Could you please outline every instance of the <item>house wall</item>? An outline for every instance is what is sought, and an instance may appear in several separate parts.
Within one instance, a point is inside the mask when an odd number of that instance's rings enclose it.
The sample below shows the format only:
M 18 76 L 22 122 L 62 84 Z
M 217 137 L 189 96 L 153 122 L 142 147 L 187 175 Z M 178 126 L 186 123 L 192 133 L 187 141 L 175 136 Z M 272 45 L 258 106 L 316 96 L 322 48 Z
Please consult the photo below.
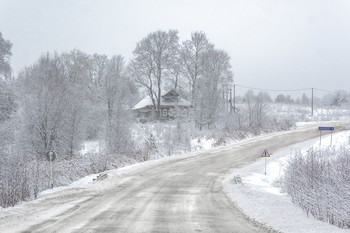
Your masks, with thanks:
M 161 118 L 169 119 L 173 119 L 177 117 L 187 117 L 189 114 L 189 109 L 185 107 L 165 107 L 161 108 Z
M 188 117 L 190 114 L 190 108 L 186 107 L 179 107 L 165 106 L 167 107 L 162 107 L 160 108 L 161 114 L 160 113 L 161 120 L 176 119 L 174 118 L 181 117 Z M 156 116 L 154 115 L 153 111 L 153 108 L 143 108 L 145 109 L 141 109 L 135 110 L 135 117 L 138 119 L 150 119 Z

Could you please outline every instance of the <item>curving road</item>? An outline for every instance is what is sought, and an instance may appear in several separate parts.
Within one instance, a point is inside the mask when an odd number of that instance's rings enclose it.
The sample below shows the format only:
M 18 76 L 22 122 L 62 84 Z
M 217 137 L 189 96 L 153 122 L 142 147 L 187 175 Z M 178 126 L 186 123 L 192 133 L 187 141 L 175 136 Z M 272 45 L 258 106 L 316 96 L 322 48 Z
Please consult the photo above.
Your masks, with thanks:
M 223 192 L 221 184 L 223 178 L 237 169 L 257 160 L 264 149 L 268 148 L 270 153 L 299 142 L 317 137 L 319 133 L 316 126 L 311 126 L 300 130 L 263 136 L 256 139 L 238 143 L 234 145 L 189 157 L 183 158 L 177 158 L 143 166 L 133 170 L 118 174 L 111 173 L 107 179 L 100 182 L 99 186 L 108 187 L 101 191 L 97 188 L 93 191 L 86 190 L 71 192 L 65 192 L 60 196 L 55 198 L 55 202 L 60 203 L 66 201 L 79 201 L 69 208 L 49 218 L 44 219 L 25 229 L 24 232 L 160 232 L 274 232 L 274 231 L 250 219 L 239 211 L 235 204 L 230 201 Z M 45 205 L 45 200 L 40 204 Z M 52 204 L 52 209 L 56 206 Z

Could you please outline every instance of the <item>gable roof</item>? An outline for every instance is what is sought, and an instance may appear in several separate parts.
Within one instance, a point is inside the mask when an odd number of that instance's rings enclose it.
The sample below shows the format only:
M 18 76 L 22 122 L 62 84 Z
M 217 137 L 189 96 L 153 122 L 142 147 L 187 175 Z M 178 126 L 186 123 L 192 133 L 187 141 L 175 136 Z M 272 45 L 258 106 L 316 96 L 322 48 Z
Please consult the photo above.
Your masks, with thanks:
M 179 94 L 173 89 L 169 91 L 169 92 L 162 96 L 163 99 L 167 101 L 174 101 L 179 98 Z
M 174 90 L 169 91 L 169 92 L 162 96 L 160 103 L 161 106 L 164 107 L 191 107 L 191 103 L 188 101 L 184 99 L 179 97 L 179 94 Z M 153 103 L 151 97 L 149 96 L 147 96 L 144 98 L 139 102 L 131 109 L 135 110 L 140 109 L 148 107 L 153 107 Z

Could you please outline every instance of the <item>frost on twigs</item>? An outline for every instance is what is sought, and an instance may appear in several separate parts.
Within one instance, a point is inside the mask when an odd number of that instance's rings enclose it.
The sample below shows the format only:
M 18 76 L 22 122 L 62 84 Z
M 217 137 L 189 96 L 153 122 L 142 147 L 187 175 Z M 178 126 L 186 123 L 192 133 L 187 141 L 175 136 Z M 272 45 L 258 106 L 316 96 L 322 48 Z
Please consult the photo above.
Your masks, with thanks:
M 291 196 L 293 203 L 300 206 L 304 210 L 308 216 L 312 216 L 317 219 L 337 226 L 341 228 L 350 228 L 350 204 L 349 200 L 350 194 L 350 152 L 348 147 L 343 146 L 338 149 L 334 148 L 318 149 L 310 148 L 305 156 L 299 151 L 294 156 L 290 158 L 288 165 L 285 172 L 284 183 L 286 192 Z

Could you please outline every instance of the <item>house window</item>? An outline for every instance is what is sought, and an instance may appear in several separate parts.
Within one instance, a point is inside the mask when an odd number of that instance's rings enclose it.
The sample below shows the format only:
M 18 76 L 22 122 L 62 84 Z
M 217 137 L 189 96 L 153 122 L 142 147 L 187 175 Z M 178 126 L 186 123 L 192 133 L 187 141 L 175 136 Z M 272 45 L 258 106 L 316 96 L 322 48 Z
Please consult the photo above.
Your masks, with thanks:
M 167 109 L 163 109 L 163 116 L 167 116 Z

